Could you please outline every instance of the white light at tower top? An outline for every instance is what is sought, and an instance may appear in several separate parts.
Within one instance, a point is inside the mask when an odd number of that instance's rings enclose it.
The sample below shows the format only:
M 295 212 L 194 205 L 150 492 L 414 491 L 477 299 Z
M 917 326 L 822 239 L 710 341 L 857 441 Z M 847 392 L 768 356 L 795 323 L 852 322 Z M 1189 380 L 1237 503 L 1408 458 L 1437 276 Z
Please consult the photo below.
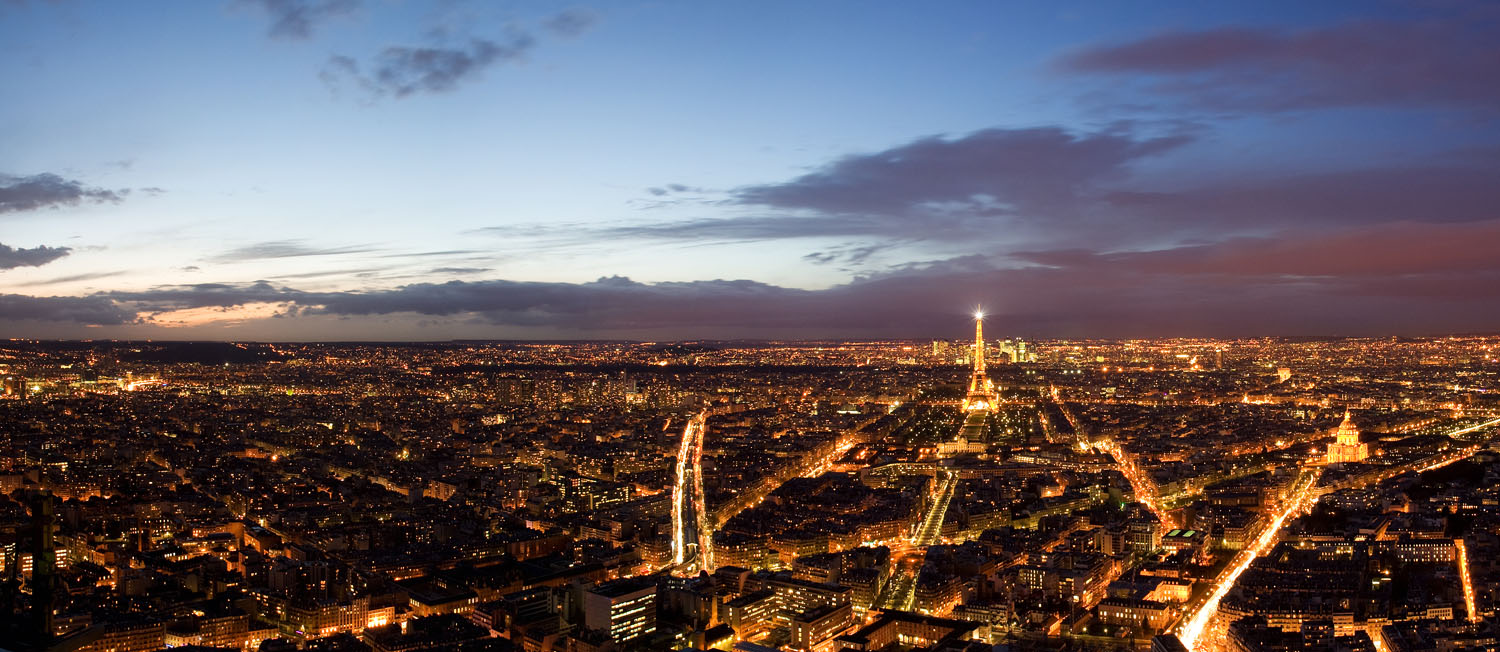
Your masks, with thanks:
M 974 317 L 976 320 L 983 319 L 984 313 L 982 309 L 974 311 Z

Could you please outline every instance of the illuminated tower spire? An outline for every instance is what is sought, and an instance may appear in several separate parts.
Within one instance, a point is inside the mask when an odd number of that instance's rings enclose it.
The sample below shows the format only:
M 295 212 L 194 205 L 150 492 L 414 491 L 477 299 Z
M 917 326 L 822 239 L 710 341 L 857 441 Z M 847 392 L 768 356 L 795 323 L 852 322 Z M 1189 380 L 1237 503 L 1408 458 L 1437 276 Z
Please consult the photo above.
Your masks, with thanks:
M 968 391 L 963 402 L 963 408 L 967 411 L 993 411 L 998 398 L 992 382 L 987 375 L 985 363 L 985 351 L 982 326 L 984 315 L 983 311 L 976 311 L 974 315 L 975 321 L 975 338 L 973 371 Z
M 984 315 L 982 311 L 976 311 L 975 315 L 974 375 L 977 377 L 985 374 L 985 357 L 983 333 L 982 327 Z

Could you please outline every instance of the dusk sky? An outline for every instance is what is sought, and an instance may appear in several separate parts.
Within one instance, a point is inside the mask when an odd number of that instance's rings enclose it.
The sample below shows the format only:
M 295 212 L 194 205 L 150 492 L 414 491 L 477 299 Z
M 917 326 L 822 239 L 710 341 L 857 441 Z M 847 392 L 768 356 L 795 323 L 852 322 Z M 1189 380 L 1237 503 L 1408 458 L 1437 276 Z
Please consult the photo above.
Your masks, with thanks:
M 1500 3 L 1448 1 L 1138 2 L 490 2 L 383 0 L 0 1 L 0 337 L 306 340 L 443 340 L 457 338 L 762 338 L 965 337 L 967 312 L 983 304 L 992 336 L 1409 335 L 1500 331 Z

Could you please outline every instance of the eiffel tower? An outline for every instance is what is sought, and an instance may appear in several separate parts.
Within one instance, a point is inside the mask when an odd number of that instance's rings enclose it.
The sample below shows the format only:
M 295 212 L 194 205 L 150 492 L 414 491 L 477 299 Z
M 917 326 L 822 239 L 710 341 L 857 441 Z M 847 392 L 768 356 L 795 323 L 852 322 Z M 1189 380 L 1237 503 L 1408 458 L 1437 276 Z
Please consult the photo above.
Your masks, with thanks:
M 983 322 L 984 314 L 981 310 L 974 313 L 975 325 L 975 335 L 973 369 L 968 391 L 962 405 L 963 409 L 968 412 L 994 412 L 998 400 L 998 394 L 986 371 L 985 362 L 985 348 L 983 336 Z

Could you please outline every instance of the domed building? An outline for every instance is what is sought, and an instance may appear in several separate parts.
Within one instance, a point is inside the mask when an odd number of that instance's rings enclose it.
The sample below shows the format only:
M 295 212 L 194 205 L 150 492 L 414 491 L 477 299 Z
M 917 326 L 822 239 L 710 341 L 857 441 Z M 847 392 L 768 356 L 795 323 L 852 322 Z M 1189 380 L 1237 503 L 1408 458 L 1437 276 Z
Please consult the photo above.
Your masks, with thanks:
M 1360 462 L 1368 458 L 1368 445 L 1360 440 L 1360 432 L 1352 420 L 1352 413 L 1346 409 L 1344 419 L 1336 431 L 1335 443 L 1329 444 L 1326 455 L 1326 462 L 1330 464 L 1339 463 Z

